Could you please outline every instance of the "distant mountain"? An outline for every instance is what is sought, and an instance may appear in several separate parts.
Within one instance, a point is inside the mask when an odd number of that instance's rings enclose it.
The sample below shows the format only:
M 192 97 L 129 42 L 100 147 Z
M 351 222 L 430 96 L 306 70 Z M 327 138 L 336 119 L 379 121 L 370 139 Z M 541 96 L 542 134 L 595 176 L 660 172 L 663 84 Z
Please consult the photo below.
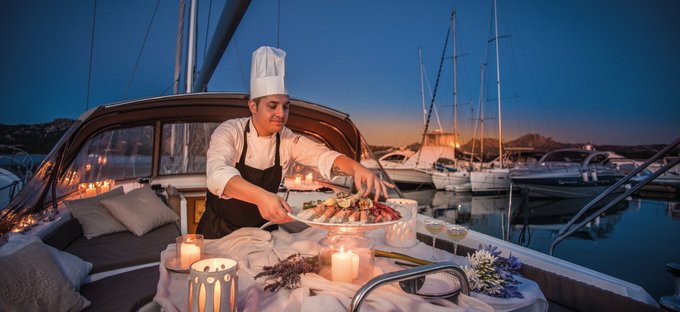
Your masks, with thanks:
M 566 143 L 558 142 L 550 137 L 546 137 L 536 133 L 529 133 L 518 138 L 504 143 L 503 147 L 530 147 L 539 152 L 543 153 L 559 149 L 570 148 L 581 148 L 590 143 Z M 661 144 L 650 144 L 646 145 L 593 145 L 593 148 L 600 151 L 611 151 L 631 159 L 646 159 L 651 157 L 658 151 L 662 149 L 665 145 Z M 498 154 L 498 140 L 494 138 L 484 138 L 484 154 L 489 156 Z M 468 152 L 472 151 L 473 143 L 475 153 L 480 153 L 480 140 L 471 140 L 460 146 L 461 150 Z M 412 150 L 417 150 L 421 144 L 414 143 L 406 147 Z M 677 155 L 680 151 L 676 150 L 670 154 Z
M 14 146 L 19 148 L 31 154 L 47 154 L 75 120 L 60 118 L 47 123 L 25 125 L 27 124 L 13 125 L 6 125 L 0 124 L 0 144 Z

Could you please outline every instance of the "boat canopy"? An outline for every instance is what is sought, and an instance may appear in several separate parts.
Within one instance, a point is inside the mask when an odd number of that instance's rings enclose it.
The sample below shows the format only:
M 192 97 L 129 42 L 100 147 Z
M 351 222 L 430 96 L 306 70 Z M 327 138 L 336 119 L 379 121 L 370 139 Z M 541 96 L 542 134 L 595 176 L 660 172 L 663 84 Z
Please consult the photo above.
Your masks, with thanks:
M 111 179 L 119 180 L 146 177 L 153 179 L 160 176 L 183 174 L 203 174 L 205 170 L 205 154 L 212 131 L 222 122 L 229 119 L 250 116 L 247 94 L 231 93 L 192 93 L 139 100 L 100 106 L 85 113 L 73 124 L 39 166 L 33 178 L 15 198 L 0 213 L 0 231 L 4 232 L 25 213 L 38 212 L 51 202 L 55 207 L 59 199 L 77 190 L 79 184 Z M 324 106 L 292 98 L 287 127 L 358 161 L 372 154 L 356 127 L 346 114 Z

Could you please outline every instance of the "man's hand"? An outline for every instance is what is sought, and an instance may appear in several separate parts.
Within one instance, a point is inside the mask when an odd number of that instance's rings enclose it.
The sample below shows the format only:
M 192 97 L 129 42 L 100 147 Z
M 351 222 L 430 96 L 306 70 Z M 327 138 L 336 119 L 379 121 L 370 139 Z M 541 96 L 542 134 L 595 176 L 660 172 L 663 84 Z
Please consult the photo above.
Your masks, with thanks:
M 385 198 L 389 198 L 388 197 L 387 187 L 392 188 L 396 187 L 392 184 L 387 182 L 380 179 L 370 170 L 359 164 L 355 162 L 356 164 L 353 168 L 353 174 L 354 182 L 359 194 L 364 197 L 368 196 L 372 192 L 374 191 L 374 199 L 376 202 L 382 193 Z
M 279 196 L 275 194 L 264 191 L 259 197 L 256 204 L 260 213 L 264 219 L 280 224 L 285 223 L 292 221 L 292 219 L 287 214 L 287 212 L 291 212 L 292 210 L 284 199 Z

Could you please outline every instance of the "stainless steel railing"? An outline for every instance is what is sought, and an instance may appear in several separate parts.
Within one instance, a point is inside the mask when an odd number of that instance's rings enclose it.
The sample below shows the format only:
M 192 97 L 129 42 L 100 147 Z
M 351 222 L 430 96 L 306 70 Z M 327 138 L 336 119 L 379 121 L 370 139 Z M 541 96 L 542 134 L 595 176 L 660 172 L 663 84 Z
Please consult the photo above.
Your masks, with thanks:
M 587 204 L 575 215 L 559 230 L 557 238 L 552 242 L 548 253 L 552 255 L 557 244 L 615 205 L 638 190 L 642 187 L 680 163 L 680 157 L 674 159 L 653 173 L 647 176 L 641 181 L 633 186 L 625 192 L 614 199 L 579 223 L 575 225 L 574 224 L 583 214 L 601 201 L 607 196 L 629 181 L 639 173 L 646 169 L 652 164 L 663 157 L 674 148 L 680 145 L 680 137 L 679 137 L 627 175 L 618 181 Z
M 359 311 L 361 305 L 370 292 L 383 285 L 395 282 L 399 282 L 423 276 L 442 271 L 452 274 L 460 280 L 460 293 L 467 295 L 469 294 L 469 286 L 467 278 L 465 274 L 461 268 L 452 262 L 446 261 L 417 267 L 400 271 L 392 272 L 380 275 L 370 280 L 359 289 L 352 299 L 348 311 Z

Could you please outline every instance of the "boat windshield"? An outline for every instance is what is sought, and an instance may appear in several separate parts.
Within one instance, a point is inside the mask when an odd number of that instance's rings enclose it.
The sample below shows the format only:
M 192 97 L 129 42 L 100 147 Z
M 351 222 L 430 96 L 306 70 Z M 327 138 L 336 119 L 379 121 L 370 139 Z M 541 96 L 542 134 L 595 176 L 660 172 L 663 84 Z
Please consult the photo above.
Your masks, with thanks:
M 545 155 L 541 162 L 561 162 L 580 163 L 584 161 L 591 153 L 579 151 L 557 151 Z

